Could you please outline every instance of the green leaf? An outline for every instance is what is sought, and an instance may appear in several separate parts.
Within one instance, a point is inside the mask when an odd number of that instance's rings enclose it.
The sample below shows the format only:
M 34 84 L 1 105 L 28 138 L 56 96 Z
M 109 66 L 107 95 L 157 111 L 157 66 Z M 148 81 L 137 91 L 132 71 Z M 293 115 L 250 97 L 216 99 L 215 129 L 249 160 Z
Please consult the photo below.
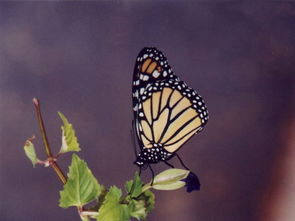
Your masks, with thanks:
M 74 128 L 73 128 L 72 124 L 70 124 L 65 116 L 60 112 L 58 112 L 58 114 L 62 120 L 63 122 L 63 126 L 61 126 L 62 134 L 62 145 L 59 153 L 64 153 L 72 151 L 76 151 L 77 152 L 81 150 L 78 143 Z
M 100 208 L 99 210 L 99 214 L 97 218 L 97 220 L 102 221 L 128 221 L 130 218 L 128 207 L 126 204 L 121 204 L 120 201 L 122 195 L 122 191 L 113 185 L 109 190 L 110 191 L 106 194 L 105 199 L 103 204 Z
M 39 159 L 38 159 L 35 151 L 34 144 L 29 140 L 28 139 L 25 143 L 24 148 L 25 153 L 28 158 L 29 158 L 33 165 L 34 168 L 35 166 L 35 164 L 38 163 Z
M 147 213 L 148 213 L 154 208 L 155 202 L 155 195 L 149 190 L 144 191 L 139 197 L 139 200 L 143 200 L 145 204 L 146 212 Z
M 143 188 L 144 190 L 147 186 L 149 187 L 158 190 L 175 190 L 180 188 L 184 186 L 185 184 L 184 180 L 183 182 L 182 180 L 186 178 L 188 175 L 190 171 L 181 169 L 177 169 L 173 168 L 174 169 L 168 169 L 162 172 L 156 176 L 154 177 L 154 181 L 152 187 L 151 184 L 150 186 L 151 182 L 144 187 Z
M 139 196 L 142 192 L 142 187 L 143 183 L 142 183 L 140 178 L 138 174 L 138 172 L 136 172 L 133 180 L 127 181 L 125 185 L 125 188 L 127 192 L 128 192 L 131 197 L 131 198 L 135 198 Z
M 82 206 L 92 201 L 97 198 L 100 194 L 102 189 L 95 178 L 90 170 L 87 166 L 86 162 L 82 160 L 74 153 L 72 156 L 72 161 L 69 170 L 67 183 L 64 186 L 64 190 L 60 191 L 60 195 L 59 206 L 65 208 L 72 206 Z
M 90 221 L 90 218 L 89 220 L 88 216 L 80 216 L 81 220 L 82 221 Z
M 131 200 L 128 206 L 129 210 L 131 216 L 139 220 L 142 219 L 144 219 L 147 215 L 146 209 L 145 206 L 145 201 L 143 200 Z
M 129 203 L 128 208 L 129 208 L 129 212 L 131 216 L 139 220 L 141 219 L 145 219 L 148 213 L 149 212 L 154 208 L 155 200 L 154 194 L 151 191 L 147 190 L 143 191 L 142 185 L 143 185 L 137 172 L 136 172 L 133 180 L 126 182 L 125 186 L 126 190 L 129 194 L 129 196 L 125 199 L 130 202 Z

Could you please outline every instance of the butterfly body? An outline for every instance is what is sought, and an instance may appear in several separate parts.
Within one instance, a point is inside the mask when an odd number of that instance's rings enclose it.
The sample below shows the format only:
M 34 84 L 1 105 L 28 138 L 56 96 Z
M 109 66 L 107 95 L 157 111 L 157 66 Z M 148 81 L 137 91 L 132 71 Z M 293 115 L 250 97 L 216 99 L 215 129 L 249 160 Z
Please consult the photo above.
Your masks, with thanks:
M 196 133 L 202 130 L 208 120 L 208 112 L 204 102 L 200 95 L 193 89 L 189 87 L 174 74 L 165 56 L 160 51 L 155 48 L 144 48 L 137 57 L 133 76 L 133 88 L 132 86 L 133 100 L 134 124 L 137 138 L 141 151 L 138 155 L 135 164 L 141 167 L 147 165 L 169 160 L 175 155 L 176 151 Z

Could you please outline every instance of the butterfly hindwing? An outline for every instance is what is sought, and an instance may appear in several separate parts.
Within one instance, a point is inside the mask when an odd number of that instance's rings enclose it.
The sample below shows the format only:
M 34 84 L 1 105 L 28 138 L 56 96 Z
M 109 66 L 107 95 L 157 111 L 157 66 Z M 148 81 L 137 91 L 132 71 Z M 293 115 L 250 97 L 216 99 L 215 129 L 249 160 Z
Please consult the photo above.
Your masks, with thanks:
M 136 114 L 136 126 L 138 138 L 143 148 L 152 148 L 155 144 L 163 146 L 164 149 L 171 153 L 176 151 L 190 138 L 204 127 L 208 119 L 208 112 L 203 100 L 194 90 L 190 88 L 182 81 L 177 81 L 169 79 L 154 83 L 148 86 L 144 91 L 139 104 L 139 108 Z

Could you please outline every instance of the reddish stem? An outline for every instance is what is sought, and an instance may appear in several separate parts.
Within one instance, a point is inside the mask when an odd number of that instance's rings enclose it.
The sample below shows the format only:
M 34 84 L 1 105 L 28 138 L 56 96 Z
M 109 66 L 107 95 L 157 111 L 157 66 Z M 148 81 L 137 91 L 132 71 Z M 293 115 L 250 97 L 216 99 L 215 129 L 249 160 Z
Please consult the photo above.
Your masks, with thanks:
M 34 97 L 33 102 L 35 109 L 39 126 L 43 141 L 45 149 L 46 155 L 47 153 L 48 158 L 47 160 L 49 161 L 50 165 L 54 170 L 57 175 L 63 184 L 65 184 L 67 180 L 65 175 L 63 173 L 59 166 L 56 162 L 55 159 L 52 154 L 50 146 L 48 140 L 44 124 L 43 119 L 41 114 L 40 103 L 38 99 Z

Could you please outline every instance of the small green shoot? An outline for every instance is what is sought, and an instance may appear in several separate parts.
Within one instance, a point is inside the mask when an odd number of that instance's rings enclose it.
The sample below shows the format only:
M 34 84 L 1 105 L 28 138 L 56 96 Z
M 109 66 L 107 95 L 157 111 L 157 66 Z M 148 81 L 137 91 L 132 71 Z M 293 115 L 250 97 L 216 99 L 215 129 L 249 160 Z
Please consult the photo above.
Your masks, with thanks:
M 34 168 L 35 166 L 39 161 L 39 158 L 38 160 L 35 150 L 34 145 L 29 139 L 25 142 L 24 149 L 25 153 L 28 159 L 32 162 L 33 166 Z
M 130 219 L 130 215 L 127 204 L 121 204 L 120 202 L 122 194 L 122 191 L 115 186 L 113 186 L 108 190 L 110 191 L 106 194 L 105 199 L 103 204 L 100 208 L 98 212 L 99 212 L 97 219 L 97 220 L 102 221 L 127 221 Z
M 60 112 L 58 112 L 58 114 L 62 120 L 63 122 L 63 126 L 61 126 L 62 134 L 62 144 L 59 154 L 64 153 L 72 151 L 78 152 L 81 150 L 79 146 L 79 144 L 77 138 L 75 134 L 75 131 L 72 125 L 73 124 L 70 124 L 65 116 Z

